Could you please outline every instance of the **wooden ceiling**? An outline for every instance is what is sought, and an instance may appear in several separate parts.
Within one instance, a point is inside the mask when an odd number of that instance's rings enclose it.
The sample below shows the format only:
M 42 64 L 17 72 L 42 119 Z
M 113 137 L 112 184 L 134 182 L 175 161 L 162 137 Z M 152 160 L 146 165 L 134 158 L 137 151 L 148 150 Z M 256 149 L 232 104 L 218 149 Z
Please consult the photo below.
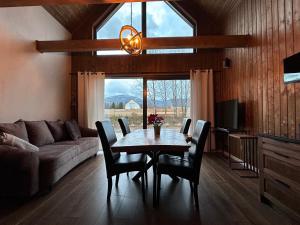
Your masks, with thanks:
M 227 15 L 243 1 L 241 0 L 192 0 L 197 2 L 201 8 L 205 9 L 204 10 L 215 18 L 217 19 L 221 19 L 223 17 Z
M 55 18 L 68 30 L 72 33 L 90 17 L 96 17 L 92 14 L 98 14 L 99 16 L 107 10 L 109 10 L 109 4 L 90 5 L 76 4 L 71 5 L 48 5 L 43 7 Z M 182 5 L 186 11 L 190 11 L 191 15 L 195 15 L 197 17 L 197 11 L 199 12 L 198 15 L 204 12 L 216 21 L 222 21 L 222 18 L 230 13 L 242 0 L 185 0 L 187 1 L 178 2 L 175 4 Z M 199 19 L 198 17 L 194 19 Z M 196 10 L 195 6 L 196 5 Z

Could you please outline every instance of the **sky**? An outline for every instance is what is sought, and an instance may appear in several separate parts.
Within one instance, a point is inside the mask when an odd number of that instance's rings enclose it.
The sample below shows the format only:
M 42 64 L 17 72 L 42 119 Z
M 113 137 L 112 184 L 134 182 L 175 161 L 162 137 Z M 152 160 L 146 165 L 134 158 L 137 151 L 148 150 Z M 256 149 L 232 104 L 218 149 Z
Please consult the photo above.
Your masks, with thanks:
M 142 98 L 142 79 L 105 79 L 105 97 L 108 97 L 118 95 L 127 95 L 134 96 Z

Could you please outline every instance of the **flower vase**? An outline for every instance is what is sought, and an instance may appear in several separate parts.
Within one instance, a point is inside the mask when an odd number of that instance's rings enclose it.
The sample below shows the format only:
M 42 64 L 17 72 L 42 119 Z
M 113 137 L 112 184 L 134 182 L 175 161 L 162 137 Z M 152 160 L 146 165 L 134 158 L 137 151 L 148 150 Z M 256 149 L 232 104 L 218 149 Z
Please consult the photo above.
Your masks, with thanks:
M 160 136 L 161 126 L 154 126 L 154 135 L 156 136 Z

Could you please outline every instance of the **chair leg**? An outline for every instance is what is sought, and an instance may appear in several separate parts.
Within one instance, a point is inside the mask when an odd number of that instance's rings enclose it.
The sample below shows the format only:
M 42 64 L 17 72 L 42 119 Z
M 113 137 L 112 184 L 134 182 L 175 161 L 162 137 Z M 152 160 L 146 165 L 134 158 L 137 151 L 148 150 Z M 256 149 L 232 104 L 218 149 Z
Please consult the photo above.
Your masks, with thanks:
M 117 175 L 116 176 L 115 186 L 118 187 L 119 179 L 119 174 Z
M 146 183 L 146 187 L 148 187 L 148 177 L 147 168 L 145 171 L 145 177 Z
M 107 200 L 111 199 L 110 198 L 112 189 L 112 178 L 110 178 L 112 177 L 108 178 L 108 185 Z
M 173 175 L 169 175 L 172 179 L 174 182 L 179 182 L 179 178 L 177 176 Z
M 159 204 L 160 195 L 161 183 L 161 174 L 157 174 L 157 207 Z
M 143 171 L 143 174 L 141 178 L 142 184 L 142 188 L 143 202 L 145 202 L 145 175 Z
M 197 209 L 199 209 L 199 205 L 198 194 L 198 185 L 196 184 L 194 184 L 194 188 L 193 193 L 194 191 L 194 197 L 196 208 Z
M 193 186 L 192 181 L 189 181 L 191 191 L 193 194 Z

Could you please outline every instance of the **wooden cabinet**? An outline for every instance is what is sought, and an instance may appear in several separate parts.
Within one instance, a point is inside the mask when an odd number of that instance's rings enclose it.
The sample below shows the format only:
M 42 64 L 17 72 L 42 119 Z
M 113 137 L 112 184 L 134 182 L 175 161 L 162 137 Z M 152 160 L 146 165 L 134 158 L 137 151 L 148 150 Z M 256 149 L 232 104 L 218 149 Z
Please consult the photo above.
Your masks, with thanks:
M 259 151 L 260 173 L 260 193 L 262 201 L 267 201 L 285 211 L 300 221 L 300 141 L 298 141 L 280 138 L 273 138 L 266 136 L 261 136 L 258 143 Z

